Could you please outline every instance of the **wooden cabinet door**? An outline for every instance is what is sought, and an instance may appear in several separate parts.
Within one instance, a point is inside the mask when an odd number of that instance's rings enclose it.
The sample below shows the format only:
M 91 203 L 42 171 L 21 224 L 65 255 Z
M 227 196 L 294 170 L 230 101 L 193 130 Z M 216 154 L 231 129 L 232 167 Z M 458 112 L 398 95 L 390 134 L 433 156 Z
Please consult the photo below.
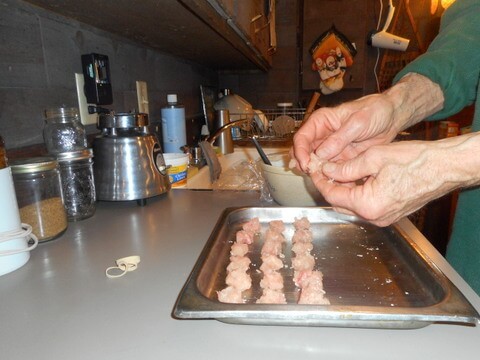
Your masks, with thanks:
M 270 36 L 269 27 L 267 24 L 268 18 L 268 14 L 265 13 L 265 0 L 211 0 L 211 3 L 217 2 L 218 6 L 222 9 L 235 24 L 238 29 L 243 33 L 245 40 L 253 45 L 258 52 L 257 56 L 261 56 L 271 64 L 271 56 L 268 51 L 270 46 Z M 252 20 L 261 14 L 261 18 L 254 22 Z
M 357 53 L 354 59 L 353 65 L 347 69 L 344 79 L 344 88 L 364 88 L 366 53 L 366 34 L 372 29 L 367 29 L 367 0 L 304 0 L 303 21 L 302 64 L 303 69 L 302 80 L 302 88 L 305 90 L 311 90 L 318 89 L 320 80 L 318 72 L 312 69 L 313 60 L 309 50 L 315 41 L 322 33 L 326 31 L 333 25 L 351 41 L 356 47 Z

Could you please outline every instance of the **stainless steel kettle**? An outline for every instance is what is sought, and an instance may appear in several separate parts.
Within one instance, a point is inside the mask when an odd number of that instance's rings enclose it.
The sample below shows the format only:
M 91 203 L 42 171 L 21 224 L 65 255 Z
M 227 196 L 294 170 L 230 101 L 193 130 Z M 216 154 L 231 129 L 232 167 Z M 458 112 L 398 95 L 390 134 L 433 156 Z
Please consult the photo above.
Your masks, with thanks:
M 107 114 L 99 114 L 97 126 L 102 132 L 94 139 L 93 145 L 94 159 L 94 175 L 96 191 L 98 200 L 117 201 L 137 200 L 143 206 L 148 198 L 159 195 L 170 190 L 171 186 L 169 181 L 161 147 L 156 136 L 150 133 L 148 129 L 148 115 L 141 113 L 129 113 Z

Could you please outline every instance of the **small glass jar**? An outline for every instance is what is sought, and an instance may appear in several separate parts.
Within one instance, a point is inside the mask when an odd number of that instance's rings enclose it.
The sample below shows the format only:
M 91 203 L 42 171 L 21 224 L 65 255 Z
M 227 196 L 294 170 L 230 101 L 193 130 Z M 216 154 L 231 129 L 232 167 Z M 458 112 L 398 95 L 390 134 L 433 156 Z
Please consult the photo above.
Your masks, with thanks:
M 56 238 L 64 233 L 67 228 L 67 219 L 60 179 L 60 174 L 57 161 L 53 158 L 49 157 L 38 157 L 11 161 L 11 167 L 13 176 L 15 191 L 19 208 L 21 221 L 32 226 L 32 231 L 38 238 L 39 242 L 43 242 Z
M 95 213 L 96 205 L 95 206 L 96 198 L 93 169 L 93 163 L 92 159 L 93 155 L 92 148 L 78 151 L 57 154 L 57 159 L 59 163 L 61 179 L 67 217 L 69 221 L 77 221 L 91 217 Z
M 43 135 L 46 147 L 49 154 L 54 155 L 64 152 L 68 152 L 82 150 L 87 148 L 86 131 L 80 120 L 79 114 L 77 108 L 69 108 L 62 107 L 58 108 L 53 108 L 45 110 L 45 123 L 43 131 Z

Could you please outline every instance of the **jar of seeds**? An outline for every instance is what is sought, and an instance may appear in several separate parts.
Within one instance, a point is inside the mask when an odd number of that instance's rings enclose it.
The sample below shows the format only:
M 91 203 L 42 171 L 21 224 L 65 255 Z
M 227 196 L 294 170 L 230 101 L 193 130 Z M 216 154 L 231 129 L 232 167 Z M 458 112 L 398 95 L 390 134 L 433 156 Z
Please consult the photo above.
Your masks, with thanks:
M 43 131 L 43 136 L 48 153 L 52 155 L 57 155 L 58 153 L 82 150 L 87 148 L 87 141 L 85 129 L 80 119 L 78 109 L 76 108 L 58 107 L 60 108 L 52 108 L 45 110 L 45 123 Z
M 67 219 L 60 179 L 60 174 L 57 161 L 53 158 L 49 157 L 38 157 L 11 161 L 11 166 L 21 221 L 32 226 L 32 231 L 38 238 L 39 242 L 47 241 L 55 238 L 64 233 L 67 228 Z
M 93 215 L 96 208 L 95 203 L 96 199 L 93 169 L 93 163 L 92 159 L 93 155 L 92 148 L 78 151 L 61 153 L 56 156 L 59 163 L 62 187 L 64 196 L 65 206 L 67 213 L 67 217 L 69 221 L 75 221 L 85 219 Z

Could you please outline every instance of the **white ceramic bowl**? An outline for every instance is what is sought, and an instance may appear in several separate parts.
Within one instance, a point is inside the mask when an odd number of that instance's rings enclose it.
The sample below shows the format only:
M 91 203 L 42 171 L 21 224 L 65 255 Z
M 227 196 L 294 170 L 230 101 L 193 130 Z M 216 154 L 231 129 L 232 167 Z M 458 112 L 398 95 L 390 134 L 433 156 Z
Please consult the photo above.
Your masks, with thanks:
M 287 152 L 270 155 L 268 156 L 272 166 L 261 163 L 262 170 L 269 187 L 271 195 L 276 202 L 283 206 L 301 207 L 316 206 L 328 206 L 328 204 L 315 187 L 310 177 L 302 173 L 295 169 L 293 170 L 288 168 L 290 158 Z

